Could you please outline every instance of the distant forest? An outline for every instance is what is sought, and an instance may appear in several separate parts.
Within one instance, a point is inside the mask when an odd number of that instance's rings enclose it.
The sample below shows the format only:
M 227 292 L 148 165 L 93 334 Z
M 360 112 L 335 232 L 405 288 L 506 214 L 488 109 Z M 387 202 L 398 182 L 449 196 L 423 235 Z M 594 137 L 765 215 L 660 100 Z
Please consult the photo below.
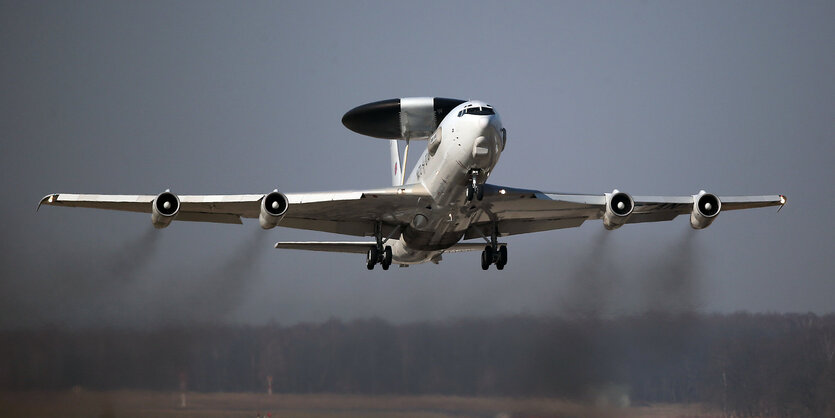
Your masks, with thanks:
M 144 330 L 104 329 L 71 332 L 56 328 L 0 332 L 0 391 L 59 390 L 78 386 L 87 389 L 122 389 L 179 390 L 182 377 L 191 392 L 266 392 L 269 375 L 276 393 L 424 394 L 542 397 L 567 397 L 612 402 L 650 403 L 663 402 L 705 402 L 737 416 L 835 416 L 835 314 L 744 314 L 716 315 L 649 313 L 643 315 L 612 318 L 555 318 L 511 317 L 393 325 L 378 319 L 344 322 L 336 320 L 316 324 L 248 326 L 207 325 Z

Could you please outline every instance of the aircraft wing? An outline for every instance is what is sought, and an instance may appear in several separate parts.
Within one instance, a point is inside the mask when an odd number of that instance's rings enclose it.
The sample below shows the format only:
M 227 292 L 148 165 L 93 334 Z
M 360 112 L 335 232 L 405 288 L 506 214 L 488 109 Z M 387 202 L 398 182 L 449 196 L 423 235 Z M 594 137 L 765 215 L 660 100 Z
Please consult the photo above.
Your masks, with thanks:
M 180 210 L 175 219 L 183 221 L 191 221 L 242 224 L 240 216 L 246 216 L 253 207 L 257 216 L 263 194 L 250 194 L 246 195 L 188 195 L 178 196 L 181 205 Z M 57 193 L 45 196 L 40 202 L 38 208 L 42 205 L 104 209 L 122 211 L 151 213 L 152 205 L 155 195 L 121 195 Z
M 466 233 L 464 239 L 489 237 L 492 231 L 493 224 L 498 228 L 498 236 L 505 236 L 550 230 L 577 227 L 587 220 L 602 219 L 605 213 L 607 199 L 605 194 L 594 195 L 553 193 L 534 190 L 505 187 L 487 184 L 485 188 L 485 194 L 475 219 Z M 690 214 L 693 210 L 694 196 L 632 196 L 634 203 L 634 210 L 624 223 L 634 223 L 668 221 L 682 214 Z M 719 197 L 722 211 L 785 205 L 786 199 L 781 195 L 764 195 L 762 196 L 731 196 Z
M 374 236 L 376 222 L 382 222 L 382 232 L 384 237 L 395 232 L 398 226 L 409 221 L 418 205 L 429 205 L 429 195 L 421 185 L 408 185 L 397 187 L 359 191 L 348 191 L 286 194 L 289 204 L 287 211 L 278 225 L 284 227 L 312 230 L 359 236 Z M 173 220 L 241 224 L 241 218 L 259 218 L 263 194 L 241 194 L 237 195 L 179 195 L 180 209 Z M 155 195 L 119 195 L 58 193 L 45 196 L 39 205 L 93 208 L 123 211 L 151 213 Z

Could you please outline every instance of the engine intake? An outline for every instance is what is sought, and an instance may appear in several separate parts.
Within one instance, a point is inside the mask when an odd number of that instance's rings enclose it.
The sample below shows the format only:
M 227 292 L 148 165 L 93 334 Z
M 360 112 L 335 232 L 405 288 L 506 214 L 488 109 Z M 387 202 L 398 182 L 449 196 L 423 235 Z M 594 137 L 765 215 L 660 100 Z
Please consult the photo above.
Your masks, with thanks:
M 286 196 L 276 190 L 267 194 L 262 198 L 259 219 L 260 226 L 264 229 L 270 229 L 276 226 L 283 217 L 289 207 L 289 203 Z
M 608 230 L 612 230 L 618 228 L 627 222 L 634 209 L 634 200 L 626 193 L 620 192 L 616 189 L 611 193 L 606 193 L 606 209 L 603 218 L 604 227 Z
M 718 197 L 703 190 L 698 194 L 693 196 L 694 200 L 693 208 L 691 213 L 690 222 L 692 228 L 697 229 L 701 229 L 705 228 L 711 224 L 719 213 L 721 209 L 721 202 Z
M 180 207 L 180 203 L 179 198 L 168 190 L 160 194 L 152 201 L 152 213 L 151 217 L 153 226 L 158 229 L 167 227 L 175 217 L 179 211 Z

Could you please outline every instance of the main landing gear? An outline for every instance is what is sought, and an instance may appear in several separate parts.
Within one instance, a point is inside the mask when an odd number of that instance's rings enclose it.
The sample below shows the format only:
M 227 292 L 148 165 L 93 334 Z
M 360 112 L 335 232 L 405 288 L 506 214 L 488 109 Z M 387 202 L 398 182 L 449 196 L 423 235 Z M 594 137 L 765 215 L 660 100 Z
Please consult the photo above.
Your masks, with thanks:
M 474 197 L 480 201 L 484 198 L 484 189 L 483 185 L 479 185 L 477 182 L 480 172 L 479 170 L 475 169 L 470 171 L 468 178 L 469 183 L 466 190 L 466 198 L 467 202 L 472 201 Z
M 388 270 L 392 262 L 392 251 L 391 246 L 383 246 L 384 242 L 382 238 L 381 223 L 376 223 L 375 228 L 376 246 L 369 249 L 367 253 L 367 270 L 373 270 L 375 265 L 379 263 L 384 270 Z
M 508 260 L 508 253 L 506 245 L 499 245 L 497 240 L 498 236 L 498 232 L 497 227 L 494 226 L 489 245 L 487 245 L 481 255 L 481 266 L 483 270 L 487 270 L 491 264 L 495 264 L 498 270 L 503 270 Z
M 483 270 L 488 270 L 491 264 L 495 264 L 498 270 L 503 270 L 503 269 L 507 263 L 508 256 L 507 247 L 503 245 L 497 248 L 491 245 L 487 245 L 481 255 L 481 266 Z
M 391 246 L 387 246 L 383 247 L 382 246 L 378 247 L 373 247 L 368 250 L 367 255 L 367 270 L 373 270 L 375 265 L 378 263 L 382 266 L 383 270 L 388 270 L 392 262 L 392 251 Z

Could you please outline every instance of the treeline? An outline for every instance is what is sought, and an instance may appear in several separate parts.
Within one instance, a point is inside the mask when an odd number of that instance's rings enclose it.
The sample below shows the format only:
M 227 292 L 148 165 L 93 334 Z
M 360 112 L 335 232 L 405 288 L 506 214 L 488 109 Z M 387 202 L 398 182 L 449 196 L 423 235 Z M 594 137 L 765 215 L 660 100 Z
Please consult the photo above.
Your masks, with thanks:
M 196 326 L 146 330 L 93 330 L 74 332 L 52 329 L 0 332 L 0 391 L 64 389 L 68 388 L 178 390 L 183 377 L 189 391 L 264 392 L 270 375 L 274 392 L 302 393 L 431 394 L 576 397 L 609 399 L 614 402 L 707 402 L 738 416 L 835 416 L 835 315 L 761 314 L 708 315 L 651 313 L 643 315 L 605 319 L 516 317 L 393 325 L 381 320 L 331 321 L 319 324 L 248 326 Z

